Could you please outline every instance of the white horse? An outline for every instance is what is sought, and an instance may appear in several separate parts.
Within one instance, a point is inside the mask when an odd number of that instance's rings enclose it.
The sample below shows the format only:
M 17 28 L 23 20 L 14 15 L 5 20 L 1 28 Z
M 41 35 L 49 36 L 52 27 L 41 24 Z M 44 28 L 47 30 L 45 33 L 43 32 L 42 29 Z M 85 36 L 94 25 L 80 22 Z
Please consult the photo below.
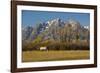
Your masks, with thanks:
M 40 50 L 47 50 L 47 47 L 40 47 Z

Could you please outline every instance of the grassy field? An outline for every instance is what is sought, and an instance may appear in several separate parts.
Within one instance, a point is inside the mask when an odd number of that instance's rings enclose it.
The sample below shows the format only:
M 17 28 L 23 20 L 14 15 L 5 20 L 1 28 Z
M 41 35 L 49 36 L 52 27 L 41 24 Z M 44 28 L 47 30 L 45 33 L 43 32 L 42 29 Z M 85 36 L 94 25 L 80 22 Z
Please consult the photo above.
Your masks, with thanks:
M 63 51 L 23 51 L 22 54 L 22 62 L 31 62 L 44 61 L 50 61 L 63 60 L 76 60 L 80 59 L 78 60 L 83 59 L 89 59 L 89 55 L 90 57 L 89 52 L 88 50 L 81 50 L 73 51 L 75 50 L 67 51 L 69 50 L 65 50 Z

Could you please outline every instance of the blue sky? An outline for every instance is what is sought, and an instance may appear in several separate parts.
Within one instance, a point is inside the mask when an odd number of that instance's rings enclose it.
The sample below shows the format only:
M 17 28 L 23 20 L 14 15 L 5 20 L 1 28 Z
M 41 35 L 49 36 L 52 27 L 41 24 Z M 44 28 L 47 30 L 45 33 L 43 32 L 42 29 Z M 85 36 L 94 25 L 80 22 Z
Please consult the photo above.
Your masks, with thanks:
M 87 26 L 88 25 L 89 27 L 90 23 L 90 14 L 88 13 L 77 13 L 73 12 L 75 13 L 69 12 L 54 12 L 48 11 L 50 12 L 46 11 L 40 11 L 26 10 L 22 10 L 22 25 L 25 26 L 31 25 L 32 26 L 36 25 L 38 23 L 42 22 L 46 22 L 53 19 L 58 18 L 63 19 L 61 20 L 66 21 L 70 18 L 74 19 L 80 22 L 81 25 L 83 25 Z

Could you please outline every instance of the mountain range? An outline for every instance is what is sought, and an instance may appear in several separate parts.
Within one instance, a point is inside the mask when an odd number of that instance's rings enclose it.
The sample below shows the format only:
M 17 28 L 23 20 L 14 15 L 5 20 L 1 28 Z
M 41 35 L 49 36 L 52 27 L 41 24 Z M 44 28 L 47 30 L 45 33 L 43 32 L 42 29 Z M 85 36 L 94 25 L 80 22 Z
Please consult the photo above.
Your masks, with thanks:
M 67 41 L 79 39 L 84 40 L 89 40 L 89 26 L 84 26 L 80 24 L 82 23 L 80 23 L 76 20 L 71 19 L 64 21 L 62 19 L 58 18 L 45 22 L 36 24 L 37 25 L 33 27 L 33 26 L 22 27 L 22 38 L 23 44 L 26 40 L 28 42 L 35 41 L 33 40 L 40 39 L 41 37 L 41 42 L 47 40 L 62 41 Z
M 34 28 L 33 26 L 22 27 L 22 39 L 25 40 L 34 40 L 37 36 L 41 35 L 45 37 L 49 37 L 49 38 L 53 37 L 57 38 L 58 37 L 57 34 L 59 32 L 63 29 L 66 28 L 66 32 L 67 31 L 69 31 L 67 29 L 72 28 L 70 29 L 74 32 L 78 32 L 80 34 L 82 33 L 80 32 L 89 31 L 89 26 L 82 26 L 78 21 L 70 19 L 69 20 L 65 22 L 60 19 L 61 18 L 57 18 L 46 22 L 37 24 Z

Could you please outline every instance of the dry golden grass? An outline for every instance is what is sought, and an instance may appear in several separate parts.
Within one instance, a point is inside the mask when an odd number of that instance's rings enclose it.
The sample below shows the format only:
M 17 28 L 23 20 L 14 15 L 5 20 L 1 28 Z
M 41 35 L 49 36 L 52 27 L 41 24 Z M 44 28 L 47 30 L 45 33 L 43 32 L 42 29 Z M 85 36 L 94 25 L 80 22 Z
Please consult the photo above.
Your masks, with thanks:
M 69 50 L 71 51 L 66 50 L 60 51 L 62 50 L 58 51 L 23 51 L 22 54 L 22 61 L 25 62 L 31 62 L 44 61 L 50 61 L 63 60 L 76 60 L 80 59 L 78 60 L 83 59 L 89 59 L 90 55 L 89 56 L 89 51 L 87 50 L 75 50 L 77 51 L 73 50 Z

